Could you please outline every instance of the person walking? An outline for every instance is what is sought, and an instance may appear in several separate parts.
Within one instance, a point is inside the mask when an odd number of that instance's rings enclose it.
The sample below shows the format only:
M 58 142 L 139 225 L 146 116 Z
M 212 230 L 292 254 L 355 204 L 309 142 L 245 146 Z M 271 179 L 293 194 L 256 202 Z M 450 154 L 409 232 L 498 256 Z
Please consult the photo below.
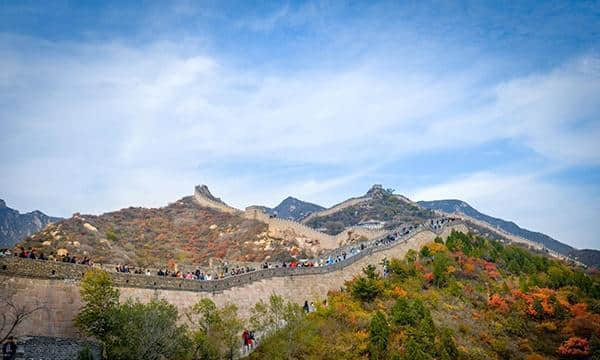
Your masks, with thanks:
M 305 312 L 306 313 L 310 312 L 309 311 L 309 306 L 308 301 L 305 301 L 304 306 L 303 304 L 303 309 Z
M 248 330 L 246 329 L 245 328 L 242 334 L 242 337 L 245 351 L 249 351 L 251 342 L 250 341 L 250 334 Z
M 3 358 L 5 360 L 11 360 L 15 359 L 16 355 L 17 347 L 14 337 L 10 336 L 4 344 L 2 348 Z

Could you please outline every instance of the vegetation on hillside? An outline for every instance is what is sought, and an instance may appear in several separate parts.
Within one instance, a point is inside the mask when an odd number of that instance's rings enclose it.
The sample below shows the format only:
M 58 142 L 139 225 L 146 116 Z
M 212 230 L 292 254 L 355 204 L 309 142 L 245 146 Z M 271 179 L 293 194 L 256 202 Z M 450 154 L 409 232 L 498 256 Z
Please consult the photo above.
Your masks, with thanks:
M 413 204 L 398 198 L 389 190 L 375 188 L 370 190 L 368 194 L 370 199 L 348 207 L 334 213 L 324 216 L 315 217 L 307 222 L 308 226 L 318 229 L 323 228 L 328 233 L 334 235 L 339 233 L 347 227 L 357 225 L 362 221 L 373 220 L 384 221 L 386 229 L 392 229 L 404 223 L 417 223 L 435 217 L 432 211 L 421 208 Z
M 273 332 L 252 355 L 254 359 L 415 359 L 600 359 L 600 279 L 597 273 L 586 274 L 579 269 L 571 268 L 560 262 L 532 254 L 520 248 L 503 245 L 480 237 L 454 232 L 445 243 L 440 239 L 423 247 L 419 253 L 411 251 L 404 260 L 391 259 L 385 263 L 390 273 L 384 278 L 371 267 L 365 268 L 362 275 L 347 283 L 345 289 L 330 293 L 327 303 L 319 306 L 317 311 L 308 315 L 297 328 L 303 332 L 294 334 L 297 351 L 288 357 L 283 355 L 284 347 L 277 349 L 283 335 Z
M 256 304 L 251 310 L 250 320 L 238 318 L 236 306 L 231 304 L 219 308 L 209 299 L 202 299 L 182 316 L 173 305 L 159 299 L 143 304 L 133 300 L 120 304 L 118 291 L 113 288 L 108 274 L 92 269 L 85 276 L 81 288 L 84 305 L 75 323 L 87 335 L 96 337 L 104 346 L 105 355 L 111 359 L 230 359 L 239 357 L 242 347 L 242 329 L 254 329 L 261 340 L 258 347 L 248 355 L 250 359 L 387 359 L 399 360 L 442 359 L 488 360 L 493 359 L 600 359 L 600 275 L 592 271 L 587 272 L 513 246 L 509 246 L 471 234 L 452 232 L 445 242 L 440 238 L 423 246 L 419 251 L 409 251 L 404 259 L 387 259 L 383 261 L 386 271 L 384 277 L 374 265 L 365 266 L 362 274 L 347 282 L 342 290 L 330 292 L 326 301 L 316 303 L 316 311 L 306 314 L 300 306 L 275 295 Z
M 198 206 L 190 196 L 164 207 L 155 209 L 139 208 L 128 208 L 98 216 L 77 214 L 71 218 L 49 226 L 45 229 L 25 239 L 21 244 L 25 248 L 34 248 L 47 255 L 62 248 L 67 249 L 71 255 L 81 256 L 88 255 L 97 263 L 125 263 L 145 267 L 165 267 L 169 261 L 182 265 L 197 264 L 206 265 L 210 258 L 244 262 L 261 261 L 268 257 L 274 260 L 280 257 L 289 258 L 290 250 L 297 244 L 281 239 L 273 239 L 268 236 L 266 224 L 215 210 Z

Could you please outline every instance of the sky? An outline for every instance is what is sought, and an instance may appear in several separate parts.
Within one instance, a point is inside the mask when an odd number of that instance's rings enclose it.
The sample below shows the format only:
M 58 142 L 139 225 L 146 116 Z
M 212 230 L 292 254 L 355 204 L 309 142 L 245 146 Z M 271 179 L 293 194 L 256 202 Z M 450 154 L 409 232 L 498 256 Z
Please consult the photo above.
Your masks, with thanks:
M 364 194 L 376 182 L 416 200 L 462 199 L 486 214 L 510 220 L 579 248 L 600 248 L 597 221 L 600 216 L 600 1 L 389 1 L 274 2 L 260 1 L 0 1 L 0 196 L 9 206 L 23 212 L 38 209 L 50 215 L 67 217 L 76 212 L 97 214 L 130 206 L 160 207 L 192 193 L 194 185 L 207 184 L 213 193 L 238 208 L 254 204 L 274 206 L 288 195 L 327 206 Z

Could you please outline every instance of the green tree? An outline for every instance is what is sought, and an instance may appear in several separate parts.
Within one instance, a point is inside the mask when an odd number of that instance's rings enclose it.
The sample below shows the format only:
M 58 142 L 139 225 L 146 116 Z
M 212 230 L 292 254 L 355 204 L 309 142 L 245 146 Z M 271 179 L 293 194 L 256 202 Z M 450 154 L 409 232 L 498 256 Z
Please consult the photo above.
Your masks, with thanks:
M 193 327 L 194 355 L 195 359 L 201 359 L 205 360 L 223 358 L 232 359 L 236 357 L 241 346 L 241 339 L 240 335 L 244 327 L 244 323 L 239 317 L 237 313 L 237 308 L 234 304 L 229 304 L 220 309 L 209 299 L 202 299 L 191 308 L 187 315 L 189 320 Z
M 438 287 L 443 287 L 447 283 L 448 277 L 446 273 L 447 269 L 451 262 L 449 258 L 443 253 L 436 253 L 433 260 L 433 277 L 434 275 L 433 283 Z
M 458 359 L 459 353 L 457 346 L 452 335 L 452 331 L 447 328 L 443 328 L 440 335 L 440 340 L 438 348 L 438 352 L 440 355 L 440 359 L 447 360 Z
M 119 304 L 119 290 L 115 288 L 111 277 L 107 272 L 93 268 L 88 270 L 84 276 L 80 286 L 80 290 L 81 298 L 84 304 L 81 310 L 75 318 L 75 325 L 87 335 L 95 337 L 106 345 L 109 336 L 117 325 L 115 322 L 115 313 Z
M 430 360 L 431 358 L 423 349 L 421 344 L 416 341 L 413 337 L 410 337 L 404 346 L 404 352 L 401 360 Z
M 353 296 L 354 297 L 362 301 L 369 302 L 373 301 L 374 299 L 382 293 L 383 289 L 379 279 L 379 275 L 376 271 L 376 269 L 373 265 L 369 265 L 362 269 L 365 276 L 357 277 L 351 284 L 350 289 Z
M 187 335 L 187 326 L 177 324 L 179 317 L 177 308 L 164 300 L 153 300 L 145 304 L 132 301 L 128 301 L 119 306 L 115 316 L 117 325 L 112 331 L 107 348 L 108 358 L 118 360 L 132 360 L 143 359 L 154 360 L 171 359 L 176 360 L 190 358 L 191 343 Z
M 391 310 L 392 318 L 393 322 L 398 325 L 410 325 L 415 323 L 414 314 L 411 305 L 406 297 L 399 297 L 396 301 Z
M 373 316 L 370 323 L 369 340 L 369 350 L 372 359 L 380 359 L 385 358 L 390 330 L 385 315 L 381 311 L 377 311 Z

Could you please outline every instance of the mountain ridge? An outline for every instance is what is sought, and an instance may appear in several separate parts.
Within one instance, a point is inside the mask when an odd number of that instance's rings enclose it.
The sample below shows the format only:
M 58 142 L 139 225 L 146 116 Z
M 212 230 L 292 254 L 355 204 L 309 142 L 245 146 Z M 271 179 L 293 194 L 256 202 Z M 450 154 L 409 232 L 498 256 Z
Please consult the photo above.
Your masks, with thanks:
M 491 216 L 480 212 L 463 200 L 455 199 L 443 199 L 445 200 L 417 201 L 417 204 L 431 210 L 436 210 L 448 213 L 460 213 L 484 222 L 501 229 L 510 234 L 516 236 L 541 244 L 547 248 L 557 252 L 563 255 L 571 257 L 590 266 L 600 266 L 600 251 L 592 249 L 577 249 L 567 244 L 561 242 L 543 233 L 526 229 L 521 227 L 514 222 Z
M 18 210 L 8 207 L 3 199 L 0 199 L 0 247 L 11 247 L 28 236 L 42 229 L 49 224 L 63 219 L 61 218 L 47 215 L 40 210 L 36 210 L 21 214 Z

